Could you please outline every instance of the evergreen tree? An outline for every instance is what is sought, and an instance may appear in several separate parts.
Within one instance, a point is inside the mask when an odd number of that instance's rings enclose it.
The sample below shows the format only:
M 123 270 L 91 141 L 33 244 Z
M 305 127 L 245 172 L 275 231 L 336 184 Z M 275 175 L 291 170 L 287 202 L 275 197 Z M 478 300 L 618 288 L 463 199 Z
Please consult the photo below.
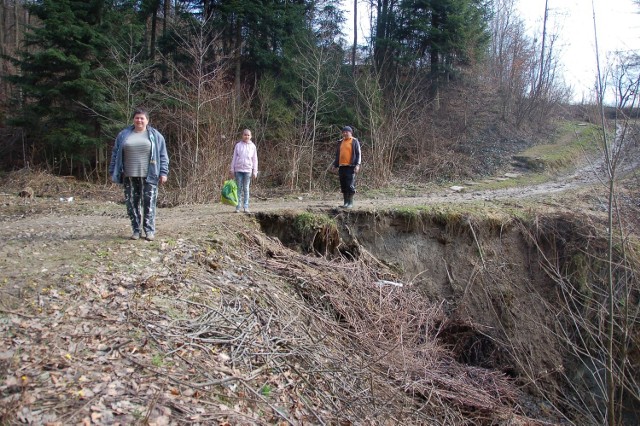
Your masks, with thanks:
M 309 30 L 308 24 L 313 7 L 313 3 L 303 0 L 278 0 L 274 1 L 258 0 L 237 1 L 231 0 L 222 0 L 211 5 L 211 16 L 216 32 L 222 36 L 223 53 L 224 57 L 234 57 L 240 62 L 242 81 L 255 81 L 263 75 L 278 75 L 290 65 L 286 53 L 286 44 Z
M 433 74 L 449 73 L 455 64 L 464 64 L 481 56 L 489 41 L 488 24 L 486 5 L 480 0 L 408 0 L 403 3 L 404 13 L 406 17 L 407 44 L 408 50 L 416 52 L 419 60 L 428 55 L 430 68 Z
M 397 2 L 386 0 L 378 0 L 378 15 L 375 28 L 374 51 L 374 62 L 386 80 L 393 77 L 398 66 L 428 67 L 435 78 L 444 74 L 449 74 L 456 65 L 464 64 L 481 57 L 489 41 L 488 22 L 488 10 L 485 0 L 404 0 Z
M 109 41 L 106 35 L 112 33 L 110 2 L 99 0 L 41 0 L 29 4 L 30 11 L 36 22 L 26 33 L 26 47 L 15 61 L 21 72 L 11 80 L 21 88 L 22 97 L 13 123 L 24 128 L 28 140 L 32 141 L 32 157 L 45 163 L 56 172 L 67 173 L 87 172 L 87 167 L 95 155 L 95 148 L 101 144 L 98 119 L 104 100 L 104 91 L 93 76 L 98 66 L 99 55 L 106 51 Z

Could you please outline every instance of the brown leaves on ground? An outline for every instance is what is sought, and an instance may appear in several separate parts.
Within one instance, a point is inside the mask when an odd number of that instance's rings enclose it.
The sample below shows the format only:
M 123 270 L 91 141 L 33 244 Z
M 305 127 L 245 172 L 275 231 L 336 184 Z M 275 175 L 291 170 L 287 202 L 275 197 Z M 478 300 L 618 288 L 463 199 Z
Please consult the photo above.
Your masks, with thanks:
M 260 233 L 249 216 L 230 214 L 216 206 L 160 210 L 158 221 L 164 233 L 153 243 L 127 240 L 127 223 L 122 206 L 111 203 L 78 202 L 49 213 L 41 204 L 39 212 L 24 216 L 2 216 L 0 235 L 4 241 L 0 311 L 1 348 L 0 423 L 40 424 L 153 424 L 452 424 L 476 418 L 477 424 L 513 421 L 521 416 L 517 409 L 518 391 L 502 374 L 458 364 L 438 342 L 437 331 L 445 319 L 440 307 L 429 303 L 409 287 L 387 286 L 394 275 L 366 256 L 357 262 L 335 261 L 296 253 Z

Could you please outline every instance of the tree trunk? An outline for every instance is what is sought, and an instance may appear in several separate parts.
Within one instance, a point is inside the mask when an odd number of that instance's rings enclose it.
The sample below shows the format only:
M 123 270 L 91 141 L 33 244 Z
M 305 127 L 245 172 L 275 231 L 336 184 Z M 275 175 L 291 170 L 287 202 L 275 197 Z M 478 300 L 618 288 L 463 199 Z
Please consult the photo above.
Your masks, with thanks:
M 5 31 L 7 27 L 5 7 L 6 0 L 3 0 L 0 9 L 0 54 L 5 55 L 7 50 L 5 44 Z M 4 59 L 3 62 L 4 64 Z
M 3 75 L 7 75 L 7 63 L 4 58 L 8 51 L 6 44 L 7 42 L 5 35 L 5 32 L 8 27 L 7 23 L 6 14 L 6 0 L 3 0 L 0 9 L 0 73 Z M 6 96 L 7 92 L 7 86 L 6 82 L 3 82 L 2 89 L 2 97 Z M 0 101 L 4 101 L 4 99 L 0 99 Z
M 545 0 L 545 8 L 543 22 L 543 28 L 541 44 L 540 61 L 539 77 L 538 82 L 538 86 L 535 91 L 536 93 L 540 93 L 543 86 L 544 76 L 546 68 L 545 52 L 546 46 L 547 27 L 548 15 L 548 0 Z
M 235 90 L 235 98 L 238 103 L 241 101 L 241 61 L 242 57 L 241 52 L 242 43 L 241 20 L 239 16 L 236 16 L 235 27 L 235 43 L 234 48 L 235 64 L 234 86 Z
M 168 23 L 170 14 L 171 4 L 171 0 L 164 0 L 164 12 L 163 27 L 162 31 L 163 37 L 167 37 L 168 33 Z M 162 66 L 162 81 L 167 81 L 167 65 L 165 55 L 163 55 Z
M 153 11 L 151 18 L 151 25 L 150 44 L 150 48 L 149 57 L 152 61 L 155 57 L 156 45 L 156 40 L 157 18 L 157 6 Z
M 19 3 L 18 1 L 14 1 L 14 27 L 15 35 L 14 39 L 15 43 L 15 49 L 19 48 L 20 31 L 18 23 L 19 23 Z
M 357 5 L 358 0 L 354 0 L 354 12 L 353 10 L 354 18 L 354 22 L 353 27 L 354 35 L 351 59 L 353 72 L 355 72 L 356 59 L 357 47 L 357 35 L 358 33 L 357 28 L 358 24 Z
M 377 17 L 375 26 L 374 51 L 374 62 L 377 70 L 381 70 L 384 63 L 385 50 L 386 44 L 386 33 L 385 28 L 388 17 L 388 5 L 386 0 L 377 0 L 376 15 Z

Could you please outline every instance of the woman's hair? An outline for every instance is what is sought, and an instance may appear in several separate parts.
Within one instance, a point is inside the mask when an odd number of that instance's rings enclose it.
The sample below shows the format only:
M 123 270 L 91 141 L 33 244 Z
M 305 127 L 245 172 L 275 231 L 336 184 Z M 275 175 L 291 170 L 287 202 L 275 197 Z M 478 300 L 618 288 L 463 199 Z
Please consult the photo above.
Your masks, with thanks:
M 132 118 L 136 116 L 137 115 L 141 114 L 145 115 L 147 119 L 149 119 L 149 115 L 147 110 L 143 108 L 139 107 L 137 108 L 135 108 L 133 112 Z

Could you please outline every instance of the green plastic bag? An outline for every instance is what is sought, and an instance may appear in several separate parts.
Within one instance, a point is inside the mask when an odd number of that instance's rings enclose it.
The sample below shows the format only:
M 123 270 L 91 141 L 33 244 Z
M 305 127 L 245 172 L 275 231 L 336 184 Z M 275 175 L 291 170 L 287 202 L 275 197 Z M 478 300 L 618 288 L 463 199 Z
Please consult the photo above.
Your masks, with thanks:
M 237 185 L 235 180 L 229 179 L 224 182 L 221 193 L 221 203 L 226 204 L 236 207 L 238 204 L 238 194 Z

